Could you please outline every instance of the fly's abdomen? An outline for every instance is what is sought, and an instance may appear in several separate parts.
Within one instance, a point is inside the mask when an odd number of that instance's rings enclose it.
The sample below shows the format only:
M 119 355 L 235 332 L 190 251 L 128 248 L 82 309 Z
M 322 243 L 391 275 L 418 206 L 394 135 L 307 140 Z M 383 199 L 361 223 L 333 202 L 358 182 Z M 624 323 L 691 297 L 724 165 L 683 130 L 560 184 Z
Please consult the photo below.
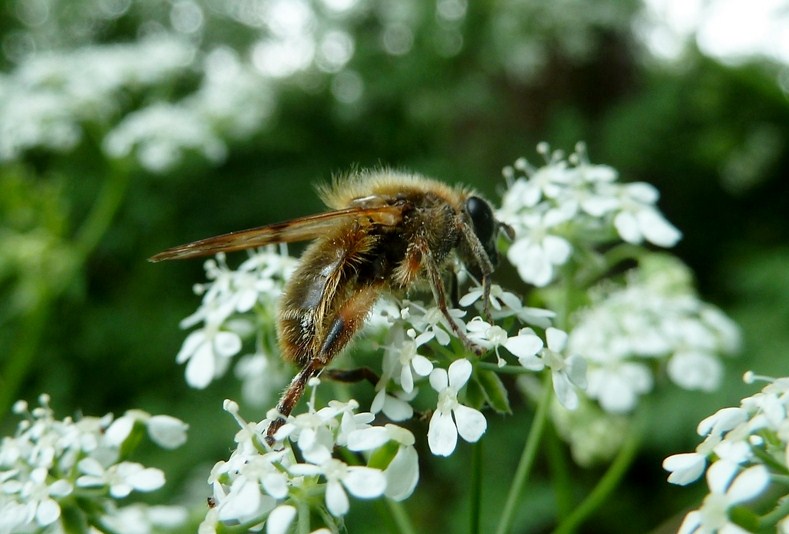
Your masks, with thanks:
M 299 267 L 286 286 L 279 310 L 278 335 L 281 349 L 285 358 L 303 365 L 312 359 L 316 350 L 315 345 L 321 319 L 331 302 L 340 278 L 342 266 L 342 255 L 335 252 L 332 256 L 324 254 L 320 243 L 316 243 L 306 251 Z
M 366 270 L 365 266 L 369 259 L 369 254 L 377 238 L 355 228 L 344 228 L 336 234 L 315 242 L 305 251 L 299 267 L 286 286 L 279 310 L 278 335 L 281 350 L 285 358 L 303 365 L 317 358 L 328 358 L 321 351 L 337 352 L 349 341 L 348 332 L 358 330 L 356 313 L 351 313 L 345 304 L 350 300 L 355 300 L 354 294 L 364 290 L 370 284 L 359 279 L 359 273 Z M 334 338 L 343 339 L 343 343 L 335 344 Z

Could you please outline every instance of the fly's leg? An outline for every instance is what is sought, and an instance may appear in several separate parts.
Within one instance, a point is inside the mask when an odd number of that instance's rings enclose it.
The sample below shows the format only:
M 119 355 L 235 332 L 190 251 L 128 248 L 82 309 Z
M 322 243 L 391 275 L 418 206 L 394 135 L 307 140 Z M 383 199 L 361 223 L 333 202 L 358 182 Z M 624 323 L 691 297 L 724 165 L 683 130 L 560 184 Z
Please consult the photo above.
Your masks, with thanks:
M 482 294 L 483 312 L 487 321 L 492 323 L 492 317 L 490 308 L 491 276 L 494 270 L 494 266 L 490 259 L 485 251 L 484 247 L 477 236 L 469 225 L 460 219 L 457 225 L 482 275 L 483 295 Z
M 416 248 L 421 255 L 421 263 L 424 267 L 427 273 L 429 282 L 437 305 L 442 314 L 447 320 L 450 327 L 456 336 L 460 339 L 464 346 L 479 356 L 483 355 L 488 350 L 472 342 L 460 328 L 456 321 L 450 314 L 447 305 L 446 292 L 439 268 L 428 246 L 423 243 L 419 243 Z
M 266 440 L 269 445 L 273 445 L 275 441 L 275 434 L 284 424 L 304 393 L 305 388 L 311 378 L 318 376 L 321 372 L 348 343 L 356 332 L 362 327 L 367 314 L 375 302 L 380 292 L 379 287 L 371 285 L 359 289 L 335 310 L 324 323 L 326 327 L 321 329 L 322 334 L 317 336 L 313 345 L 317 347 L 314 355 L 293 379 L 282 395 L 276 407 L 277 417 L 270 422 L 266 432 Z
M 374 371 L 367 367 L 348 370 L 341 370 L 331 369 L 326 371 L 326 375 L 331 379 L 339 382 L 350 383 L 354 383 L 364 381 L 368 382 L 375 386 L 379 383 L 380 378 Z
M 294 377 L 289 385 L 283 393 L 276 407 L 277 417 L 270 422 L 266 432 L 266 441 L 270 446 L 274 444 L 274 435 L 284 424 L 286 420 L 302 396 L 307 385 L 310 379 L 317 376 L 323 368 L 317 360 L 313 359 Z

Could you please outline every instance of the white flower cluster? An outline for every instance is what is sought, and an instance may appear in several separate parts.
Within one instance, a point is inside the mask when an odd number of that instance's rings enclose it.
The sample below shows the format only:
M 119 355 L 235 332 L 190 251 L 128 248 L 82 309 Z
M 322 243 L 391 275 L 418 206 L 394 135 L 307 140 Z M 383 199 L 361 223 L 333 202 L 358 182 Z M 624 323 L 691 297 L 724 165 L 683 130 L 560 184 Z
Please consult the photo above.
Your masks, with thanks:
M 41 147 L 58 151 L 68 151 L 82 139 L 82 124 L 86 122 L 105 123 L 119 112 L 119 94 L 122 89 L 140 90 L 178 76 L 193 61 L 195 50 L 187 41 L 172 35 L 156 35 L 133 44 L 94 46 L 70 51 L 41 53 L 28 58 L 10 75 L 0 75 L 0 161 L 14 159 L 30 148 Z
M 386 310 L 389 325 L 382 375 L 376 387 L 377 394 L 370 410 L 375 413 L 381 411 L 392 420 L 398 421 L 411 417 L 413 410 L 408 403 L 416 394 L 415 382 L 427 378 L 433 390 L 438 393 L 437 407 L 432 416 L 428 432 L 428 443 L 433 454 L 448 456 L 454 451 L 458 436 L 470 442 L 476 442 L 486 430 L 484 415 L 478 410 L 460 403 L 457 396 L 472 377 L 473 364 L 468 360 L 460 358 L 451 362 L 446 370 L 418 352 L 436 353 L 435 349 L 425 346 L 433 340 L 441 347 L 448 347 L 455 337 L 438 308 L 407 300 L 401 303 L 399 311 L 393 302 Z M 570 410 L 578 406 L 578 392 L 586 387 L 586 365 L 584 359 L 567 351 L 567 333 L 549 326 L 552 314 L 545 310 L 525 307 L 517 296 L 493 284 L 491 302 L 495 316 L 501 318 L 513 317 L 545 329 L 545 341 L 530 327 L 521 328 L 512 336 L 499 325 L 489 323 L 478 316 L 467 322 L 463 322 L 464 310 L 452 309 L 450 313 L 466 337 L 473 343 L 495 353 L 499 368 L 507 364 L 507 358 L 512 358 L 525 371 L 539 372 L 547 368 L 551 371 L 554 389 L 560 402 Z M 460 300 L 465 306 L 476 303 L 483 292 L 478 288 L 474 288 Z
M 106 135 L 103 145 L 105 152 L 113 158 L 122 158 L 134 153 L 143 167 L 152 172 L 162 173 L 168 171 L 181 161 L 187 151 L 200 154 L 211 162 L 220 162 L 225 158 L 227 150 L 226 138 L 243 138 L 262 128 L 273 109 L 273 93 L 268 83 L 250 64 L 241 62 L 234 51 L 226 48 L 218 48 L 207 55 L 203 65 L 204 77 L 197 91 L 176 103 L 157 102 L 129 114 Z
M 697 431 L 705 440 L 691 453 L 676 454 L 665 459 L 662 467 L 671 473 L 668 478 L 671 483 L 685 485 L 695 481 L 706 471 L 706 479 L 710 491 L 699 509 L 688 513 L 680 529 L 680 534 L 724 532 L 771 531 L 789 532 L 789 495 L 785 478 L 789 470 L 789 378 L 770 379 L 747 373 L 744 380 L 750 383 L 757 379 L 769 382 L 759 393 L 742 400 L 739 407 L 724 408 L 699 423 Z M 765 494 L 771 503 L 777 503 L 771 524 L 738 525 L 732 520 L 734 509 Z M 773 479 L 783 479 L 773 492 L 767 491 Z
M 185 443 L 187 426 L 178 419 L 164 415 L 153 416 L 141 411 L 130 411 L 118 418 L 111 416 L 56 420 L 46 395 L 39 398 L 40 406 L 29 411 L 26 403 L 19 401 L 14 408 L 15 412 L 28 417 L 19 424 L 15 437 L 4 437 L 0 446 L 0 532 L 34 531 L 55 524 L 61 517 L 62 506 L 78 506 L 81 500 L 90 503 L 82 512 L 90 524 L 113 523 L 126 509 L 118 510 L 113 500 L 125 498 L 133 491 L 148 492 L 160 488 L 165 482 L 163 471 L 125 460 L 141 432 L 145 432 L 153 442 L 164 448 L 175 448 Z M 181 522 L 186 517 L 183 510 L 167 507 L 149 511 L 137 505 L 135 514 L 145 516 L 150 524 L 169 524 Z
M 587 396 L 597 400 L 604 410 L 613 413 L 628 413 L 636 407 L 639 397 L 652 390 L 655 364 L 665 365 L 669 379 L 684 389 L 711 391 L 718 387 L 724 370 L 718 356 L 737 352 L 740 342 L 739 331 L 734 323 L 717 308 L 700 300 L 691 289 L 686 268 L 676 260 L 662 255 L 648 255 L 641 260 L 641 267 L 629 271 L 626 285 L 619 287 L 604 286 L 591 292 L 591 304 L 576 314 L 569 341 L 570 351 L 580 353 L 587 359 L 589 367 Z
M 202 295 L 202 303 L 196 311 L 180 323 L 183 329 L 201 325 L 187 336 L 177 356 L 177 363 L 186 363 L 186 379 L 189 386 L 203 388 L 226 372 L 233 357 L 241 351 L 243 338 L 256 336 L 255 352 L 245 356 L 239 361 L 237 373 L 244 381 L 244 390 L 250 401 L 258 403 L 269 399 L 271 391 L 280 387 L 285 380 L 279 359 L 269 355 L 277 353 L 274 326 L 276 305 L 286 281 L 295 267 L 297 260 L 268 246 L 255 252 L 236 269 L 229 269 L 222 254 L 205 262 L 206 274 L 209 282 L 195 286 L 195 293 Z
M 235 438 L 237 447 L 228 460 L 217 462 L 208 480 L 213 489 L 212 506 L 200 528 L 200 534 L 214 533 L 220 524 L 239 525 L 251 529 L 266 523 L 267 532 L 286 532 L 300 506 L 313 504 L 316 490 L 322 493 L 326 514 L 322 514 L 327 525 L 336 527 L 336 521 L 349 511 L 348 493 L 363 500 L 383 496 L 396 500 L 406 499 L 412 492 L 419 478 L 418 460 L 413 435 L 407 430 L 394 425 L 370 426 L 375 416 L 368 412 L 357 412 L 358 403 L 352 400 L 346 403 L 331 401 L 327 407 L 315 410 L 314 396 L 319 380 L 313 379 L 310 384 L 313 394 L 306 413 L 293 416 L 275 434 L 276 441 L 285 443 L 285 448 L 274 450 L 266 446 L 263 436 L 270 420 L 250 424 L 239 417 L 237 404 L 226 400 L 225 409 L 235 416 L 241 427 Z M 352 465 L 331 455 L 337 446 L 345 447 L 362 465 Z M 302 462 L 298 462 L 294 450 L 298 450 Z
M 216 48 L 201 58 L 195 45 L 176 34 L 157 33 L 135 43 L 84 47 L 76 50 L 42 53 L 26 59 L 12 75 L 0 76 L 0 161 L 18 158 L 28 149 L 39 147 L 57 151 L 69 151 L 81 141 L 84 123 L 106 124 L 108 129 L 102 143 L 105 153 L 112 158 L 124 158 L 134 153 L 142 166 L 152 172 L 165 172 L 180 162 L 187 151 L 197 153 L 214 162 L 221 161 L 227 152 L 227 139 L 245 137 L 264 126 L 274 104 L 271 86 L 251 63 L 241 61 L 235 52 L 223 47 Z M 122 91 L 139 92 L 184 75 L 192 75 L 190 68 L 204 75 L 197 90 L 175 103 L 157 101 L 124 115 Z
M 659 195 L 654 187 L 646 183 L 618 184 L 616 169 L 603 165 L 593 165 L 588 162 L 583 146 L 579 144 L 569 160 L 565 160 L 561 152 L 550 154 L 546 144 L 540 144 L 537 149 L 546 156 L 546 165 L 538 168 L 533 167 L 523 158 L 516 161 L 513 167 L 506 167 L 503 172 L 509 184 L 496 217 L 514 227 L 516 238 L 507 251 L 507 256 L 525 282 L 542 288 L 555 279 L 557 269 L 569 260 L 576 248 L 588 242 L 593 245 L 613 241 L 616 236 L 628 243 L 640 244 L 646 241 L 662 247 L 672 247 L 681 237 L 680 232 L 664 218 L 655 206 Z
M 376 395 L 370 408 L 373 414 L 381 412 L 393 421 L 401 421 L 412 417 L 413 409 L 408 402 L 414 399 L 418 391 L 414 384 L 427 378 L 437 397 L 437 406 L 431 417 L 428 433 L 428 443 L 432 453 L 447 457 L 455 450 L 458 436 L 469 442 L 476 442 L 486 430 L 487 424 L 483 414 L 477 409 L 464 405 L 458 400 L 458 396 L 472 376 L 472 362 L 462 358 L 452 361 L 446 369 L 437 366 L 426 356 L 419 354 L 420 350 L 425 351 L 427 344 L 433 340 L 440 346 L 445 347 L 453 340 L 445 318 L 436 307 L 427 307 L 418 301 L 403 301 L 399 307 L 392 301 L 387 301 L 388 305 L 378 310 L 385 315 L 373 321 L 387 321 L 389 325 L 382 366 L 383 372 L 376 386 Z M 459 325 L 463 325 L 461 310 L 450 310 L 451 314 Z
M 237 404 L 228 401 L 225 408 L 236 416 L 242 429 L 236 436 L 237 447 L 231 458 L 216 465 L 211 476 L 214 505 L 203 524 L 202 532 L 213 532 L 221 522 L 251 528 L 265 523 L 270 532 L 281 532 L 289 527 L 303 498 L 316 485 L 324 489 L 324 507 L 334 519 L 345 515 L 349 507 L 348 494 L 363 498 L 387 497 L 398 500 L 409 497 L 419 477 L 414 435 L 394 424 L 372 425 L 378 413 L 395 422 L 413 417 L 412 402 L 419 393 L 419 383 L 428 382 L 430 387 L 422 398 L 432 395 L 434 404 L 427 431 L 427 443 L 433 455 L 448 456 L 456 450 L 458 438 L 476 443 L 487 429 L 487 420 L 479 408 L 484 400 L 472 407 L 465 396 L 475 371 L 473 361 L 456 355 L 455 350 L 466 351 L 438 309 L 416 301 L 381 298 L 367 326 L 372 338 L 384 331 L 382 366 L 369 412 L 358 412 L 359 403 L 331 401 L 322 409 L 315 405 L 316 378 L 312 382 L 312 396 L 306 413 L 291 414 L 274 435 L 275 442 L 285 444 L 285 449 L 271 450 L 262 439 L 270 420 L 247 424 L 239 417 Z M 525 372 L 550 369 L 558 398 L 571 408 L 579 402 L 577 390 L 585 385 L 585 364 L 578 356 L 567 356 L 567 334 L 549 325 L 551 313 L 526 306 L 514 295 L 494 286 L 494 311 L 499 318 L 533 319 L 535 326 L 546 328 L 546 342 L 527 326 L 511 336 L 499 326 L 490 324 L 477 317 L 465 324 L 463 310 L 450 309 L 452 317 L 470 341 L 495 352 L 502 365 L 509 358 Z M 203 305 L 193 317 L 205 322 L 221 308 L 220 323 L 257 302 L 261 295 L 274 296 L 249 283 L 250 293 L 241 300 L 235 275 L 221 260 L 207 264 L 213 282 L 199 289 L 206 291 Z M 236 336 L 233 343 L 219 344 L 232 348 L 222 355 L 208 345 L 202 329 L 194 334 L 211 360 L 237 352 L 240 342 Z M 339 446 L 367 458 L 366 466 L 349 465 L 331 454 Z M 469 305 L 477 303 L 481 294 L 477 287 L 462 299 Z M 260 266 L 277 258 L 256 256 Z M 198 342 L 188 340 L 183 347 L 192 349 Z

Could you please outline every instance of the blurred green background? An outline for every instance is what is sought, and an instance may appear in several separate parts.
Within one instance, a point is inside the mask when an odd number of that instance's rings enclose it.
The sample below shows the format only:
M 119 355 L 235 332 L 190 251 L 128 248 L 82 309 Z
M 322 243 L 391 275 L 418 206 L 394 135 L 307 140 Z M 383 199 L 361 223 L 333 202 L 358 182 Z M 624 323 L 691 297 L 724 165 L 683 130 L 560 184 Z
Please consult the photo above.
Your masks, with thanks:
M 203 484 L 213 463 L 228 456 L 236 423 L 220 409 L 224 398 L 240 399 L 238 382 L 230 375 L 201 392 L 189 389 L 174 358 L 186 334 L 177 325 L 199 305 L 191 285 L 204 280 L 201 261 L 152 265 L 145 258 L 169 246 L 223 232 L 274 222 L 322 209 L 311 186 L 356 167 L 391 166 L 477 187 L 495 202 L 504 184 L 500 169 L 522 155 L 539 164 L 534 146 L 542 140 L 571 153 L 576 142 L 585 140 L 592 162 L 613 165 L 627 181 L 649 181 L 662 192 L 660 207 L 685 236 L 674 252 L 694 269 L 702 297 L 722 308 L 744 328 L 743 355 L 729 362 L 726 384 L 713 395 L 672 390 L 651 402 L 650 435 L 621 489 L 584 529 L 589 532 L 637 532 L 659 528 L 702 495 L 702 485 L 688 490 L 666 485 L 662 457 L 694 448 L 696 422 L 720 407 L 733 405 L 756 388 L 741 383 L 744 370 L 777 376 L 789 374 L 789 218 L 789 101 L 789 71 L 779 60 L 756 56 L 732 60 L 713 57 L 688 39 L 671 59 L 658 55 L 647 37 L 667 23 L 639 1 L 294 0 L 9 0 L 0 7 L 0 414 L 5 435 L 17 424 L 8 409 L 13 400 L 49 393 L 58 415 L 120 413 L 131 407 L 180 417 L 191 425 L 189 444 L 177 452 L 144 451 L 150 463 L 166 469 L 172 500 L 200 509 L 209 490 Z M 450 459 L 423 461 L 420 488 L 405 505 L 420 530 L 464 531 L 469 497 L 464 469 L 471 451 L 465 445 Z M 528 428 L 529 410 L 521 406 L 512 417 L 489 416 L 490 427 L 482 446 L 488 484 L 483 489 L 483 525 L 494 525 Z M 549 455 L 543 456 L 524 497 L 518 532 L 549 531 L 557 505 L 552 493 Z M 348 521 L 352 532 L 377 532 L 390 527 L 378 504 L 355 503 Z M 578 499 L 588 492 L 603 471 L 604 466 L 577 474 Z M 496 277 L 503 286 L 516 275 L 505 267 Z M 568 454 L 558 439 L 547 442 L 555 454 Z M 244 415 L 257 421 L 264 413 L 250 408 Z M 424 441 L 419 443 L 423 460 L 429 457 Z

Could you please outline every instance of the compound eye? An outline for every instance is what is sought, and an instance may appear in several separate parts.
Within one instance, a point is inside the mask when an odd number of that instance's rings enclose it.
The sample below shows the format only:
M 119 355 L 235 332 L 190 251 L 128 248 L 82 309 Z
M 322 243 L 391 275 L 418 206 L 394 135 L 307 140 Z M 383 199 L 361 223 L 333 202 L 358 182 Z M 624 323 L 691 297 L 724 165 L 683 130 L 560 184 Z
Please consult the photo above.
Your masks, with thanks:
M 467 199 L 465 208 L 472 221 L 475 233 L 482 243 L 486 245 L 493 239 L 496 228 L 494 216 L 490 205 L 484 200 L 478 197 L 472 196 Z

